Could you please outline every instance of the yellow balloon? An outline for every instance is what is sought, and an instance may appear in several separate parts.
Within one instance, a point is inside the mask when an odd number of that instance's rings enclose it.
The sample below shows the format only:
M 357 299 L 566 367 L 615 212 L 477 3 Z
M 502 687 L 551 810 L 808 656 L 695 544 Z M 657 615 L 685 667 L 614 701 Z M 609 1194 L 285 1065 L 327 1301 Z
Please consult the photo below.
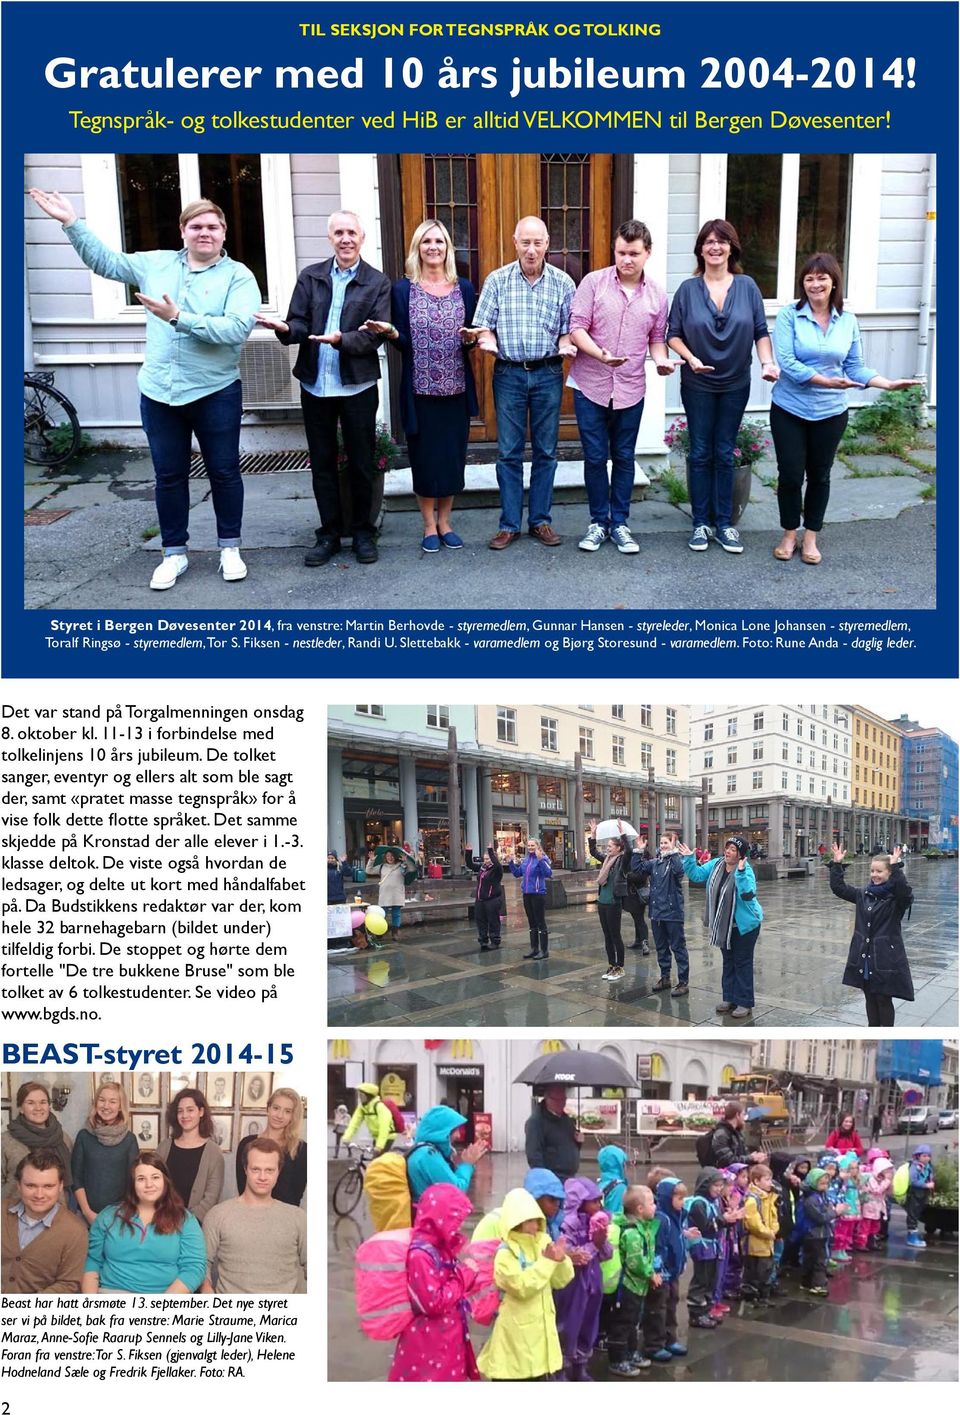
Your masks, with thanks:
M 377 917 L 384 918 L 386 917 L 384 908 L 376 904 L 372 905 L 368 905 L 366 911 L 367 917 Z
M 371 915 L 368 913 L 365 919 L 365 926 L 368 932 L 376 936 L 386 933 L 388 926 L 386 918 L 381 915 Z

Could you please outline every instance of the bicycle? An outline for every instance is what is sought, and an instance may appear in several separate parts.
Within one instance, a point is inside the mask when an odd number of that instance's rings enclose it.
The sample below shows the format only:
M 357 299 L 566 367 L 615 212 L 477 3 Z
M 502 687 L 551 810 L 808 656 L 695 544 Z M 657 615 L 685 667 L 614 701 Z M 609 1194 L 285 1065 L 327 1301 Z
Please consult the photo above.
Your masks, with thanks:
M 24 371 L 24 457 L 30 464 L 52 467 L 66 462 L 80 447 L 82 433 L 76 409 L 67 396 L 54 386 L 54 372 L 28 372 Z
M 351 1158 L 345 1171 L 341 1176 L 333 1190 L 331 1200 L 334 1211 L 339 1216 L 347 1216 L 356 1208 L 362 1194 L 365 1170 L 372 1157 L 372 1150 L 350 1142 L 347 1147 L 349 1152 L 358 1152 Z

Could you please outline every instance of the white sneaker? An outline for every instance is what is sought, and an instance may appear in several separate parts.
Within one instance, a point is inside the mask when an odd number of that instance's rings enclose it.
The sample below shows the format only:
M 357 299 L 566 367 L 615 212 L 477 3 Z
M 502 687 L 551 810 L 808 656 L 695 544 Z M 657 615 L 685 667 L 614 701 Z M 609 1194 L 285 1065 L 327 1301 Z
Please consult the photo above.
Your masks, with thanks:
M 150 589 L 160 591 L 168 590 L 175 584 L 178 578 L 184 574 L 188 568 L 188 557 L 184 554 L 175 554 L 168 556 L 164 556 L 154 572 L 150 582 Z
M 608 539 L 608 533 L 605 527 L 597 523 L 591 523 L 585 535 L 579 542 L 579 549 L 590 552 L 598 550 L 603 543 Z
M 245 579 L 247 575 L 247 568 L 241 557 L 239 549 L 235 547 L 223 547 L 220 553 L 220 563 L 219 567 L 220 573 L 225 581 L 239 581 Z
M 608 969 L 602 976 L 602 980 L 611 981 L 615 979 L 616 975 L 616 971 L 615 967 L 611 965 Z
M 610 537 L 620 553 L 631 554 L 638 553 L 640 548 L 634 539 L 628 527 L 624 525 L 618 525 L 611 530 Z

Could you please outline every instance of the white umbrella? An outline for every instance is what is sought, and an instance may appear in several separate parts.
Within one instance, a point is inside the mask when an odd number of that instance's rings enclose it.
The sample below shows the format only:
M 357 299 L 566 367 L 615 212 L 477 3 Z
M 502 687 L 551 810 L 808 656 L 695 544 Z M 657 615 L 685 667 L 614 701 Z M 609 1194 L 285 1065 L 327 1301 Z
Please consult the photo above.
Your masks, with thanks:
M 638 838 L 638 831 L 630 822 L 620 818 L 613 818 L 599 822 L 594 836 L 598 843 L 611 839 L 627 836 Z

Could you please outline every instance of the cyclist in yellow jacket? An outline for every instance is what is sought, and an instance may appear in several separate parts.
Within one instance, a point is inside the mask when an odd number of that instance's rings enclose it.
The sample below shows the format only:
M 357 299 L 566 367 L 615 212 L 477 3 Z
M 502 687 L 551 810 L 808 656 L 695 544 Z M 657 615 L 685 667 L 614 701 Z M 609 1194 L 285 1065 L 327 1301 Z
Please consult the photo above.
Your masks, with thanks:
M 364 1123 L 374 1141 L 374 1155 L 387 1151 L 397 1137 L 397 1130 L 391 1110 L 381 1101 L 378 1084 L 365 1082 L 356 1087 L 358 1103 L 340 1143 L 346 1146 Z

